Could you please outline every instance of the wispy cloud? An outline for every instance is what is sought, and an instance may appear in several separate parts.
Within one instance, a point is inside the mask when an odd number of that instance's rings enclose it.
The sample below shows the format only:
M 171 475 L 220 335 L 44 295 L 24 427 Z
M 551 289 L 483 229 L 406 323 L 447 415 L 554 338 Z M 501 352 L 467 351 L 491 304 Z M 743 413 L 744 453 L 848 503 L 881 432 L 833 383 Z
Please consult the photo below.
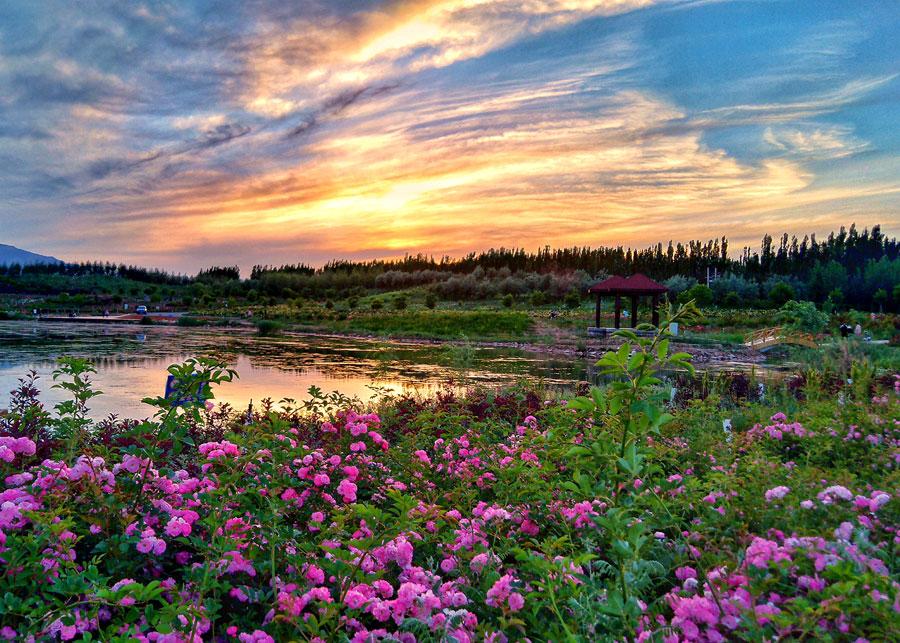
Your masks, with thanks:
M 885 163 L 869 129 L 845 121 L 852 109 L 896 96 L 897 74 L 882 67 L 849 70 L 843 61 L 868 43 L 866 25 L 846 16 L 806 26 L 798 37 L 758 54 L 771 62 L 739 77 L 720 80 L 723 99 L 710 107 L 678 100 L 653 67 L 679 64 L 654 50 L 660 10 L 678 3 L 643 0 L 464 0 L 324 2 L 202 1 L 135 5 L 100 1 L 90 13 L 75 3 L 0 6 L 0 223 L 11 240 L 67 256 L 102 254 L 193 269 L 226 255 L 243 263 L 393 255 L 418 251 L 457 253 L 499 244 L 636 243 L 755 230 L 772 216 L 794 230 L 810 220 L 826 228 L 843 222 L 846 201 L 861 204 L 863 215 L 881 218 L 897 203 L 897 179 L 888 170 L 861 182 L 821 176 L 866 151 L 873 166 Z M 727 10 L 726 3 L 689 3 L 683 14 Z M 717 143 L 723 133 L 740 136 L 755 152 Z M 691 46 L 704 47 L 704 33 L 692 33 Z
M 854 137 L 850 127 L 821 127 L 812 125 L 803 127 L 784 127 L 774 128 L 770 127 L 765 130 L 764 137 L 765 142 L 788 155 L 816 160 L 838 159 L 860 153 L 869 147 L 869 143 Z

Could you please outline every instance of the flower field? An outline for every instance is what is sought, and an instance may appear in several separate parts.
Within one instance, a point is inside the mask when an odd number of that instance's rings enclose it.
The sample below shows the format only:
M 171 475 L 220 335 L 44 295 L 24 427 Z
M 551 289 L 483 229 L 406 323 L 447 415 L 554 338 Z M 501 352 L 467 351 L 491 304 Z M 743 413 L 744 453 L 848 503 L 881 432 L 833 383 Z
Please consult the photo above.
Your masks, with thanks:
M 65 359 L 57 381 L 73 394 L 51 417 L 30 395 L 27 377 L 0 425 L 0 571 L 0 637 L 11 640 L 272 641 L 442 641 L 571 640 L 666 641 L 785 640 L 880 641 L 895 639 L 900 621 L 900 473 L 900 405 L 896 385 L 844 386 L 832 392 L 816 384 L 797 394 L 771 395 L 770 402 L 732 403 L 713 397 L 670 408 L 656 371 L 685 365 L 685 355 L 669 355 L 666 337 L 639 338 L 626 334 L 624 348 L 600 360 L 613 383 L 566 401 L 547 401 L 530 392 L 442 394 L 429 399 L 393 398 L 367 409 L 337 396 L 318 396 L 313 403 L 240 414 L 204 410 L 202 401 L 233 373 L 206 359 L 171 367 L 182 396 L 148 401 L 158 410 L 151 422 L 91 422 L 84 413 L 92 395 L 89 364 Z

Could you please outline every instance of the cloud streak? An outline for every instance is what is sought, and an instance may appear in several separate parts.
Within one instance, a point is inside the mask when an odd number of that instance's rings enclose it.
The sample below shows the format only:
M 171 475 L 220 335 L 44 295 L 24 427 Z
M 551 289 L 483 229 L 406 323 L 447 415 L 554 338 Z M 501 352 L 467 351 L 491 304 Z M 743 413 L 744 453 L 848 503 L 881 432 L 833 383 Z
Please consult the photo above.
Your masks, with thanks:
M 647 243 L 670 238 L 756 235 L 763 221 L 796 231 L 812 220 L 819 231 L 844 223 L 849 203 L 860 206 L 859 224 L 895 221 L 899 179 L 889 163 L 897 141 L 872 139 L 873 128 L 856 114 L 870 105 L 896 112 L 897 75 L 886 65 L 867 64 L 865 73 L 842 67 L 841 61 L 873 44 L 865 27 L 844 16 L 832 17 L 772 51 L 771 64 L 723 81 L 715 104 L 694 103 L 661 73 L 685 72 L 666 53 L 660 31 L 671 26 L 671 4 L 637 0 L 435 0 L 422 2 L 272 3 L 257 0 L 132 6 L 101 2 L 90 14 L 67 2 L 42 10 L 0 8 L 0 223 L 12 242 L 74 258 L 101 255 L 192 270 L 227 257 L 244 263 L 397 255 L 420 251 L 457 254 L 492 245 Z M 701 20 L 710 12 L 728 12 L 727 4 L 690 3 L 679 14 Z M 874 172 L 862 181 L 840 179 L 863 155 Z M 772 92 L 773 79 L 801 79 L 802 88 Z M 706 47 L 699 31 L 693 46 Z

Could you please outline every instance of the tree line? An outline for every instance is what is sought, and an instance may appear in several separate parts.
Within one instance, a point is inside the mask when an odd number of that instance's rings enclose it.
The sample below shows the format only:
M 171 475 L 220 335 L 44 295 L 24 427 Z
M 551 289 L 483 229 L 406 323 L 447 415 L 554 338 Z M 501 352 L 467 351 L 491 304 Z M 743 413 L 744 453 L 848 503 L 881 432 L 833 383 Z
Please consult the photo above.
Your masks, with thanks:
M 638 271 L 667 284 L 673 297 L 702 285 L 709 289 L 694 291 L 713 302 L 728 305 L 753 305 L 787 297 L 865 308 L 900 307 L 900 242 L 883 234 L 879 225 L 859 231 L 853 224 L 818 240 L 815 236 L 764 236 L 758 249 L 745 248 L 735 257 L 730 256 L 728 238 L 661 243 L 642 249 L 615 247 L 545 247 L 531 253 L 521 248 L 496 248 L 455 258 L 416 254 L 393 260 L 334 260 L 317 269 L 302 262 L 285 265 L 255 265 L 245 280 L 238 266 L 211 266 L 192 276 L 122 264 L 95 262 L 0 266 L 0 290 L 30 289 L 34 291 L 62 292 L 80 284 L 94 291 L 121 280 L 154 288 L 173 287 L 198 297 L 272 298 L 277 299 L 306 298 L 328 299 L 363 296 L 369 292 L 425 288 L 435 296 L 455 300 L 534 295 L 535 303 L 582 295 L 589 284 L 612 274 L 628 275 Z

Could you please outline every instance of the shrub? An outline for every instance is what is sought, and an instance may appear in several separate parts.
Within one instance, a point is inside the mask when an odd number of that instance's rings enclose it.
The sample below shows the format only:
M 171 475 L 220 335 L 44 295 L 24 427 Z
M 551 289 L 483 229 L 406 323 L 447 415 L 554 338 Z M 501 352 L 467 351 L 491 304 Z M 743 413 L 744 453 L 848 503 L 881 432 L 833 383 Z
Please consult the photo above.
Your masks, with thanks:
M 681 293 L 677 298 L 680 304 L 693 300 L 698 307 L 705 307 L 710 305 L 713 301 L 713 291 L 707 286 L 702 284 L 698 284 Z
M 739 295 L 733 291 L 729 291 L 722 299 L 722 305 L 733 308 L 741 305 L 742 301 Z
M 182 315 L 177 318 L 176 325 L 183 327 L 195 327 L 202 326 L 205 324 L 203 320 L 193 317 L 186 315 Z
M 714 280 L 710 286 L 713 291 L 715 301 L 727 305 L 732 306 L 738 304 L 729 304 L 725 302 L 731 292 L 736 295 L 738 302 L 748 302 L 757 298 L 759 293 L 759 288 L 757 282 L 730 273 L 727 273 Z
M 634 641 L 815 640 L 893 640 L 900 592 L 895 538 L 900 516 L 896 454 L 900 401 L 893 384 L 878 391 L 838 382 L 840 395 L 784 399 L 789 408 L 746 401 L 734 408 L 711 396 L 672 407 L 660 371 L 692 372 L 685 354 L 672 354 L 665 330 L 647 339 L 623 330 L 621 347 L 595 364 L 608 383 L 567 401 L 544 399 L 531 390 L 446 392 L 433 397 L 391 396 L 373 406 L 313 388 L 302 408 L 268 408 L 253 413 L 207 410 L 216 386 L 236 375 L 211 359 L 170 366 L 171 395 L 144 400 L 157 411 L 146 423 L 93 423 L 86 414 L 92 369 L 84 360 L 64 359 L 53 380 L 72 395 L 50 416 L 35 403 L 33 379 L 24 378 L 9 411 L 0 415 L 2 592 L 0 636 L 13 640 L 273 641 L 278 640 L 630 640 Z M 695 311 L 669 312 L 662 327 Z
M 280 334 L 284 327 L 283 323 L 275 320 L 263 319 L 256 322 L 257 333 L 261 336 L 274 336 Z
M 428 292 L 425 297 L 424 304 L 429 309 L 435 309 L 437 304 L 437 299 L 433 292 Z
M 768 297 L 770 301 L 774 306 L 779 307 L 783 305 L 789 301 L 794 299 L 795 293 L 793 287 L 783 281 L 779 281 L 773 285 L 771 289 L 768 292 Z
M 785 303 L 781 308 L 775 318 L 779 324 L 798 330 L 814 333 L 823 332 L 829 321 L 829 315 L 816 309 L 815 305 L 811 302 L 799 302 L 792 300 Z
M 575 291 L 570 291 L 566 296 L 564 302 L 568 309 L 573 310 L 579 308 L 581 304 L 581 297 L 579 293 Z
M 680 294 L 687 291 L 698 283 L 695 278 L 681 275 L 676 275 L 665 280 L 663 283 L 668 289 L 668 296 L 673 300 L 677 299 Z

